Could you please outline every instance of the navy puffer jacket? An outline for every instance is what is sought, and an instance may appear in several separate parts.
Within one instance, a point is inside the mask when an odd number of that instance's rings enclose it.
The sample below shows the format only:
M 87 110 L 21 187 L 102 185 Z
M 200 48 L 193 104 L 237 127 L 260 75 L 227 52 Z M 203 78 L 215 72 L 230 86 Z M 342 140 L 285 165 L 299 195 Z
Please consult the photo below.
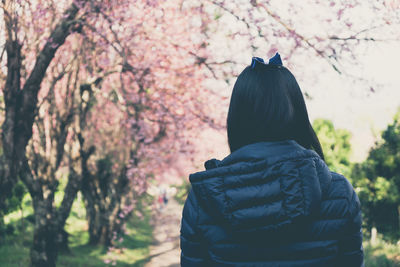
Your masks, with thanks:
M 237 150 L 221 161 L 213 159 L 206 162 L 206 170 L 190 175 L 192 188 L 185 203 L 181 225 L 181 266 L 200 266 L 363 266 L 363 257 L 360 204 L 357 196 L 349 182 L 341 175 L 331 172 L 323 161 L 314 151 L 305 149 L 293 140 L 278 142 L 265 142 L 248 145 Z

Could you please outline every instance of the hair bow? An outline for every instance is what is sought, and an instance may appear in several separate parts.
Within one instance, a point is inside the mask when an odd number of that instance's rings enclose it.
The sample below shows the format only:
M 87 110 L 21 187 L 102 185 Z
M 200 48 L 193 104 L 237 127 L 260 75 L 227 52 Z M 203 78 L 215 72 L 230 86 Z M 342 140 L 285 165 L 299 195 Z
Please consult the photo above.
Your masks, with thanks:
M 265 63 L 263 59 L 259 57 L 254 57 L 252 58 L 251 67 L 253 69 L 255 68 L 256 64 L 270 65 L 274 65 L 283 66 L 282 61 L 280 56 L 279 53 L 277 53 L 271 58 L 270 58 L 268 63 L 269 64 Z

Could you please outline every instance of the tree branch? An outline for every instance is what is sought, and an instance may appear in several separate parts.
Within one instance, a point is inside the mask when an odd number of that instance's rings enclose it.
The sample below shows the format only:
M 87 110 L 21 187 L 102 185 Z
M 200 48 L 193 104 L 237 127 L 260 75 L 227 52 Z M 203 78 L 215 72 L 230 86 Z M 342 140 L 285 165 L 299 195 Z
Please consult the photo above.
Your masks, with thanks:
M 25 147 L 32 134 L 31 126 L 35 116 L 35 111 L 37 107 L 37 96 L 40 89 L 40 86 L 47 69 L 55 55 L 56 52 L 60 46 L 65 43 L 66 38 L 73 32 L 72 27 L 75 22 L 76 15 L 80 9 L 74 1 L 71 5 L 65 12 L 63 17 L 52 32 L 43 48 L 40 52 L 36 60 L 34 67 L 25 84 L 22 91 L 23 95 L 22 104 L 22 115 L 24 116 L 25 120 L 21 126 L 26 134 L 24 145 Z M 82 0 L 78 2 L 83 6 L 87 1 Z

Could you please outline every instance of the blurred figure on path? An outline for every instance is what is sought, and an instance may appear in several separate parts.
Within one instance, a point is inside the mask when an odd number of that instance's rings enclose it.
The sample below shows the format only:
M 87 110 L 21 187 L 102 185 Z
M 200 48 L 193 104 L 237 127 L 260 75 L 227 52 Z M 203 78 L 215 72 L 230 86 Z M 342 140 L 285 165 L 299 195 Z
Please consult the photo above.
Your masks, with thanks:
M 158 200 L 158 209 L 161 211 L 164 205 L 164 203 L 163 198 L 161 194 L 159 194 L 158 197 L 157 202 Z
M 170 188 L 164 185 L 159 185 L 157 189 L 157 202 L 158 210 L 162 211 L 164 207 L 168 204 L 169 196 L 169 192 L 172 191 Z
M 163 194 L 163 200 L 164 206 L 167 205 L 168 201 L 168 197 L 167 192 L 166 190 Z

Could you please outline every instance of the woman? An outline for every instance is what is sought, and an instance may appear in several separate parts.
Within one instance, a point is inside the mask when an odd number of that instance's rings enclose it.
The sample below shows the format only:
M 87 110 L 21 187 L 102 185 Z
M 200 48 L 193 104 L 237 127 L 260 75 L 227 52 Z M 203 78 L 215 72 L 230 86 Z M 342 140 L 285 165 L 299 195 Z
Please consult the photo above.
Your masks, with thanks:
M 181 226 L 181 266 L 363 266 L 363 257 L 360 203 L 350 183 L 341 175 L 330 171 L 324 162 L 323 152 L 318 139 L 309 121 L 307 110 L 300 88 L 291 72 L 283 66 L 278 52 L 267 64 L 260 58 L 253 58 L 252 63 L 239 75 L 233 89 L 227 120 L 228 141 L 231 154 L 221 161 L 214 159 L 205 162 L 206 170 L 189 176 L 192 187 L 185 204 Z

